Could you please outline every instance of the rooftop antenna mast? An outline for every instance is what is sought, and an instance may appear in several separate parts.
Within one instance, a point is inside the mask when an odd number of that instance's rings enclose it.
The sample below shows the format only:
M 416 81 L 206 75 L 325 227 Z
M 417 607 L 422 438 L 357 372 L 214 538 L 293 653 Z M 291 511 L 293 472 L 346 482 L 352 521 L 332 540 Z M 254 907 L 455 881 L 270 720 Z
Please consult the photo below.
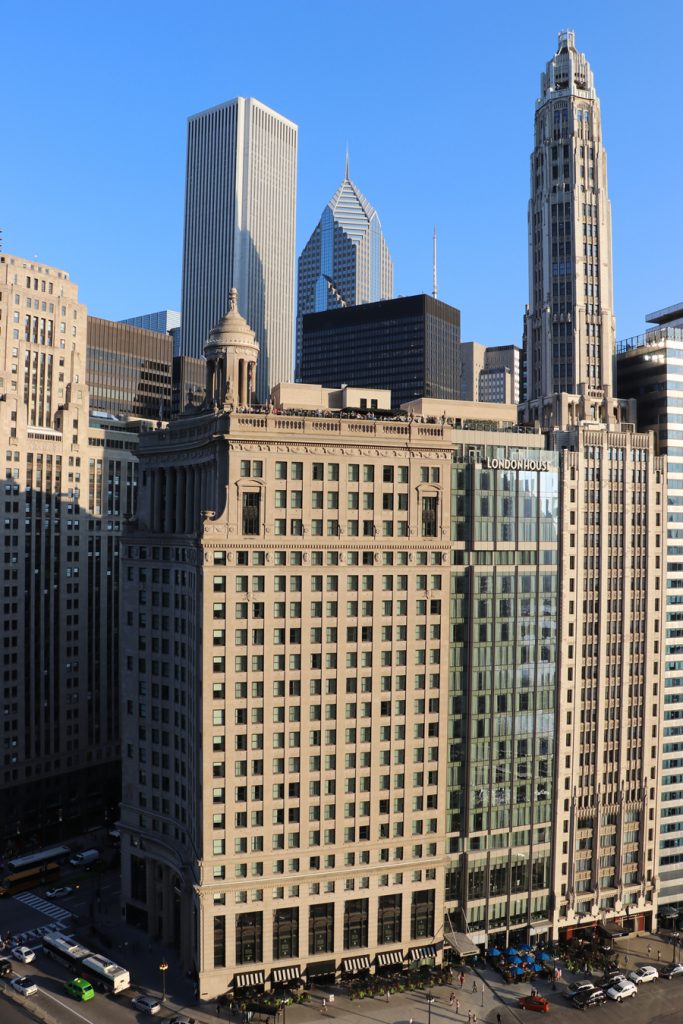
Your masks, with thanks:
M 433 298 L 437 299 L 438 295 L 437 276 L 437 237 L 436 226 L 434 226 L 433 237 Z

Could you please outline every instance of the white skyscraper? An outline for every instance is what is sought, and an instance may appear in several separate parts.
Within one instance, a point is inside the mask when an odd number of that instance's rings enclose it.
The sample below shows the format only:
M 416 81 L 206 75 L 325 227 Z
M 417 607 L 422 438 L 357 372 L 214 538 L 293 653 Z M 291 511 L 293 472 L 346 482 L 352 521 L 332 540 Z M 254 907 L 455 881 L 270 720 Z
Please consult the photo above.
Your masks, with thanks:
M 293 359 L 297 126 L 254 99 L 240 97 L 188 118 L 188 130 L 182 293 L 182 354 L 200 357 L 211 327 L 220 320 L 227 309 L 230 288 L 238 288 L 241 309 L 261 345 L 256 390 L 258 400 L 265 401 L 273 384 L 291 379 Z

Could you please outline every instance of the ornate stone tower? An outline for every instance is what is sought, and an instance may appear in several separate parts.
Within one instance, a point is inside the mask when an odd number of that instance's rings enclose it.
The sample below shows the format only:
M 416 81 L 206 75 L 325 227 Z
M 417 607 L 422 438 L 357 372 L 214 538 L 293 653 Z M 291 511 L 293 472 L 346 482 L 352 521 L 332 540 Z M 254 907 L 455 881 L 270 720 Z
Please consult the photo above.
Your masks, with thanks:
M 220 409 L 251 405 L 255 385 L 259 346 L 254 332 L 237 308 L 237 290 L 233 288 L 230 292 L 228 312 L 211 331 L 205 345 L 204 352 L 207 363 L 206 390 L 206 402 L 208 406 Z

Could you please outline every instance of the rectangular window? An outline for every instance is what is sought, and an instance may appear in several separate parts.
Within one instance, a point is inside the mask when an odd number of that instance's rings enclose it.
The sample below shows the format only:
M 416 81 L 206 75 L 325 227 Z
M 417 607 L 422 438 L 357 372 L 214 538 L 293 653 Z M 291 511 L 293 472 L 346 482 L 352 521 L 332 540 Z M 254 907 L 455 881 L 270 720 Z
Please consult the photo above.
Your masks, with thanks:
M 438 497 L 434 496 L 422 497 L 422 537 L 437 537 L 437 531 Z
M 242 498 L 242 531 L 244 535 L 259 535 L 260 531 L 260 492 L 244 492 Z

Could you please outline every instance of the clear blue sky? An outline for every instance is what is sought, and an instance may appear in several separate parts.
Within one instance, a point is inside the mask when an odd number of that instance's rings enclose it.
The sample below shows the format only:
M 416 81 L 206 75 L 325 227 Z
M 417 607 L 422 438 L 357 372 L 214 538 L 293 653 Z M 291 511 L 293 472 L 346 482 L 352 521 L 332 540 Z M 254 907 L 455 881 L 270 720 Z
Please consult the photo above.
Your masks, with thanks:
M 528 294 L 526 215 L 534 106 L 542 68 L 555 50 L 558 29 L 572 28 L 593 69 L 602 110 L 614 228 L 615 300 L 618 338 L 642 331 L 644 313 L 683 299 L 683 67 L 683 4 L 676 2 L 479 3 L 391 0 L 265 0 L 181 3 L 174 1 L 36 3 L 7 5 L 3 15 L 4 128 L 0 153 L 0 227 L 4 228 L 4 250 L 68 269 L 91 313 L 115 319 L 163 308 L 179 308 L 186 116 L 238 95 L 253 95 L 299 124 L 298 254 L 343 175 L 346 143 L 350 146 L 351 176 L 379 212 L 394 262 L 396 294 L 430 291 L 433 223 L 439 235 L 439 296 L 461 308 L 463 337 L 491 344 L 520 342 L 523 307 Z

